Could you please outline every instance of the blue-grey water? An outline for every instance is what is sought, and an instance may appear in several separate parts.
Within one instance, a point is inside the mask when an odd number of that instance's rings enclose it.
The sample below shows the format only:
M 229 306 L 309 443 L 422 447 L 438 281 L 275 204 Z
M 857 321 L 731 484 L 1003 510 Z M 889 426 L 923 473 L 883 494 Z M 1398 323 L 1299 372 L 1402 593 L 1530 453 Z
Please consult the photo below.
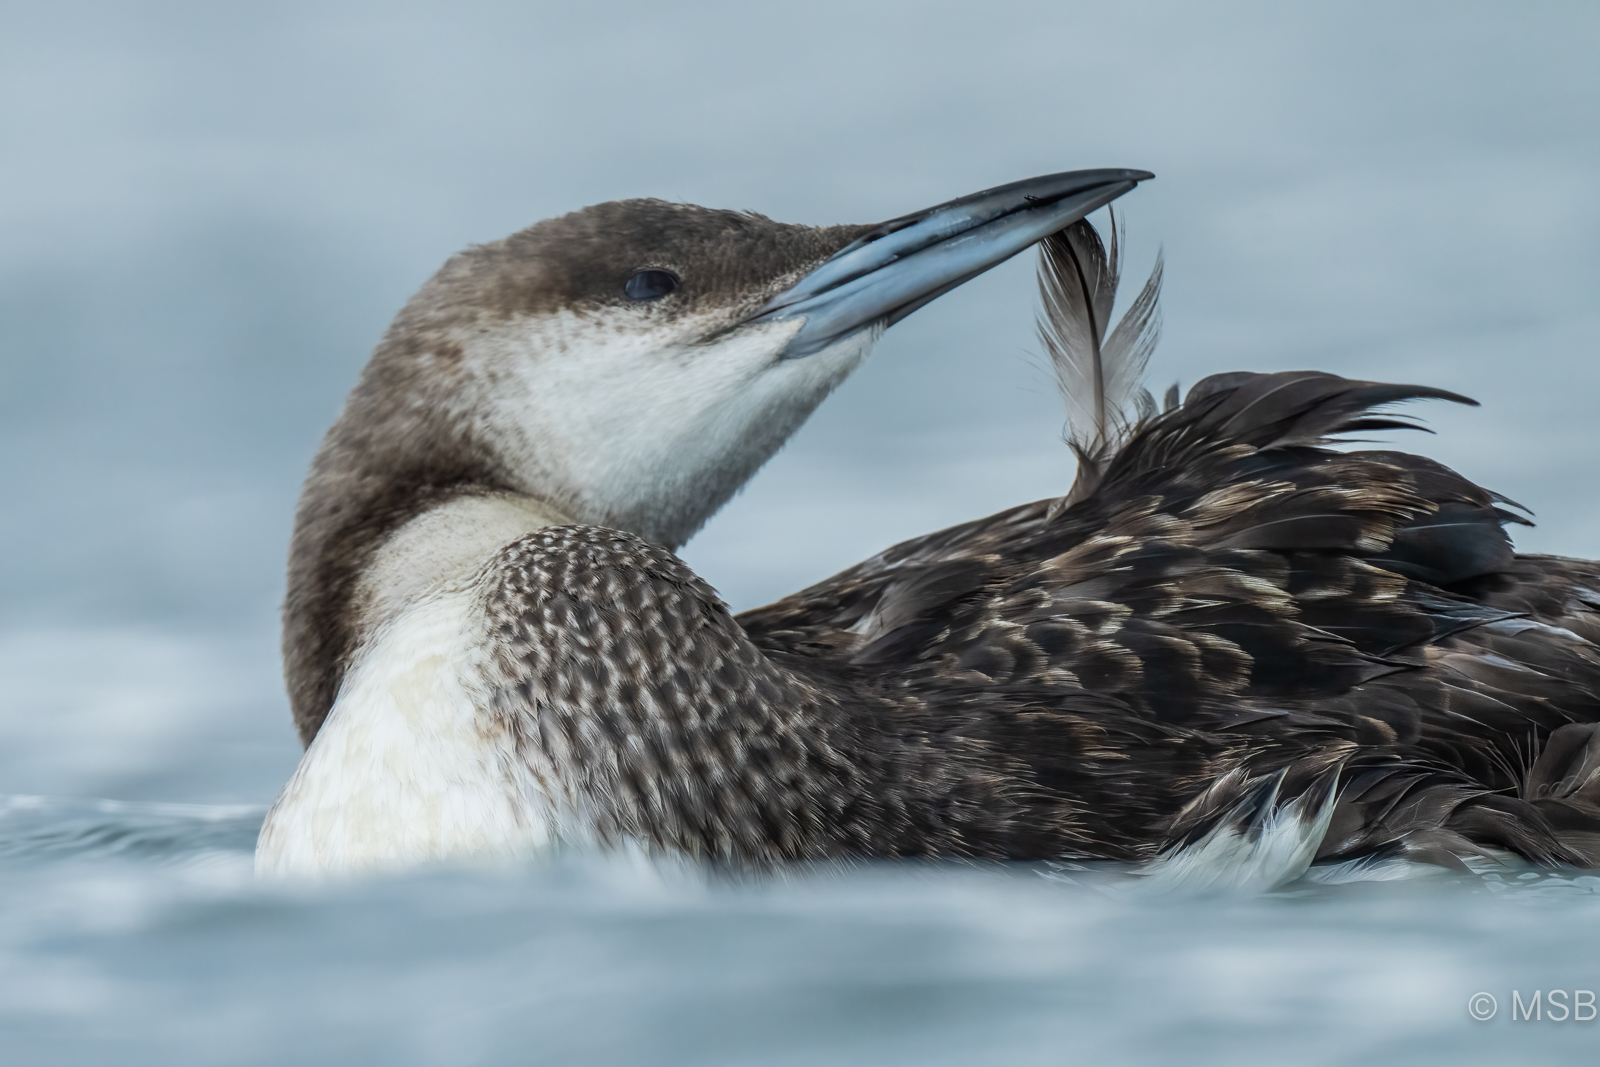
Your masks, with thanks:
M 1518 541 L 1533 550 L 1600 556 L 1600 63 L 1600 9 L 1591 3 L 950 2 L 648 3 L 107 0 L 13 0 L 0 10 L 0 796 L 0 1063 L 758 1064 L 1593 1061 L 1600 1025 L 1570 1018 L 1510 1021 L 1511 995 L 1600 988 L 1600 920 L 1589 876 L 1511 871 L 1212 899 L 1141 897 L 1116 878 L 1049 871 L 884 866 L 735 884 L 588 858 L 285 890 L 254 885 L 247 871 L 254 826 L 298 757 L 277 673 L 275 616 L 292 504 L 305 466 L 381 328 L 410 292 L 453 250 L 597 200 L 654 195 L 815 223 L 878 220 L 1003 181 L 1078 166 L 1142 166 L 1159 177 L 1125 199 L 1133 273 L 1167 254 L 1166 333 L 1151 370 L 1158 386 L 1223 370 L 1306 367 L 1438 385 L 1480 398 L 1483 408 L 1424 410 L 1439 436 L 1409 441 L 1539 513 Z M 904 537 L 1060 490 L 1071 480 L 1060 411 L 1031 335 L 1031 265 L 1021 256 L 897 325 L 871 360 L 684 554 L 738 608 L 780 596 Z M 1496 996 L 1495 1018 L 1473 1022 L 1468 997 Z
M 255 885 L 248 863 L 260 809 L 11 798 L 0 809 L 0 1013 L 9 1064 L 378 1064 L 920 1065 L 1113 1063 L 1391 1063 L 1532 1062 L 1532 1052 L 1592 1063 L 1596 1044 L 1594 930 L 1600 922 L 1600 877 L 1576 872 L 1517 872 L 1337 886 L 1304 886 L 1258 898 L 1143 897 L 1124 880 L 1041 867 L 887 865 L 731 881 L 586 857 L 529 865 L 459 869 L 305 889 Z M 1495 999 L 1493 1017 L 1473 1020 L 1468 1001 L 1484 992 Z M 1541 994 L 1536 1018 L 1511 1016 Z

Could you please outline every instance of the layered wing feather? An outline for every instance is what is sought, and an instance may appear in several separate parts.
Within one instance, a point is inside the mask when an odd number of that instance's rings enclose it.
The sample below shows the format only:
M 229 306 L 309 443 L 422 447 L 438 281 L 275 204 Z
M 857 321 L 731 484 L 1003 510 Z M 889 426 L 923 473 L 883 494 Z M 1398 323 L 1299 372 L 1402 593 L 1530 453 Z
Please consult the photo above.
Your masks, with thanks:
M 1144 422 L 1110 461 L 1096 493 L 1058 513 L 1045 501 L 906 543 L 809 590 L 739 618 L 757 644 L 771 653 L 812 659 L 818 670 L 857 669 L 863 687 L 921 701 L 932 720 L 981 721 L 993 745 L 1027 764 L 1041 794 L 1065 797 L 1096 839 L 1095 855 L 1114 856 L 1194 841 L 1230 817 L 1271 776 L 1289 774 L 1271 793 L 1281 804 L 1334 773 L 1341 783 L 1339 806 L 1320 854 L 1327 861 L 1391 851 L 1435 859 L 1490 846 L 1544 861 L 1600 860 L 1595 775 L 1587 754 L 1547 756 L 1556 742 L 1583 754 L 1600 709 L 1600 565 L 1513 554 L 1503 524 L 1521 520 L 1494 495 L 1430 460 L 1395 452 L 1336 452 L 1320 447 L 1333 434 L 1404 424 L 1372 410 L 1411 397 L 1461 398 L 1437 389 L 1351 381 L 1327 374 L 1220 375 L 1197 384 L 1179 408 Z

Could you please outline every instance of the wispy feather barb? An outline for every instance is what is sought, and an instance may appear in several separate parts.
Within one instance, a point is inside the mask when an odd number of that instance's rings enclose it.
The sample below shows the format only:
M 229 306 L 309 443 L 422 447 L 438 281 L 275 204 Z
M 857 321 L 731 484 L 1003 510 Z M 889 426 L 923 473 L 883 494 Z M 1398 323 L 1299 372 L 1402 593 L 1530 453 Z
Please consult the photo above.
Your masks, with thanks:
M 1142 383 L 1145 367 L 1159 340 L 1161 326 L 1159 299 L 1163 269 L 1160 255 L 1144 287 L 1114 328 L 1109 328 L 1120 272 L 1120 236 L 1118 220 L 1112 215 L 1109 247 L 1086 219 L 1080 221 L 1041 242 L 1039 335 L 1052 361 L 1058 385 L 1068 408 L 1068 442 L 1079 458 L 1079 474 L 1063 505 L 1073 503 L 1094 491 L 1109 460 L 1119 450 L 1138 421 L 1156 412 L 1155 402 Z

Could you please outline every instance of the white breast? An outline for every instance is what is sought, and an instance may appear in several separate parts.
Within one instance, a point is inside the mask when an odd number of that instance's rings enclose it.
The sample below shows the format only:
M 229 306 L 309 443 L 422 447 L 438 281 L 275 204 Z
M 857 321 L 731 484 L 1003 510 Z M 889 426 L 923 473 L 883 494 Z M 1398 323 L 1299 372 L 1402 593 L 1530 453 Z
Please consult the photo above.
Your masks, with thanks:
M 360 650 L 329 715 L 267 818 L 258 840 L 256 864 L 258 875 L 301 876 L 405 866 L 472 854 L 514 854 L 549 848 L 556 841 L 556 808 L 503 720 L 490 712 L 490 693 L 480 677 L 486 642 L 482 608 L 485 585 L 495 577 L 484 566 L 500 547 L 524 533 L 561 519 L 524 501 L 479 497 L 445 506 L 402 527 L 383 548 L 366 578 Z
M 480 711 L 488 702 L 476 670 L 477 598 L 470 589 L 428 599 L 389 624 L 346 678 L 339 699 L 265 822 L 256 850 L 258 875 L 310 875 L 407 865 L 469 854 L 511 854 L 548 847 L 554 840 L 553 810 L 532 770 L 520 761 L 508 733 Z

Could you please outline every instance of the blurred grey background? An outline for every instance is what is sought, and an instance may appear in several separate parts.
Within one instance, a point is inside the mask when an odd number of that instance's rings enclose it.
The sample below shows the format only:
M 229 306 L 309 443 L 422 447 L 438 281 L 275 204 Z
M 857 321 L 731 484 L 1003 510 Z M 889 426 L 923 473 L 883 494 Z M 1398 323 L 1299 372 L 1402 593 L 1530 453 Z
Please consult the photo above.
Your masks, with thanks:
M 1135 284 L 1163 245 L 1168 260 L 1165 340 L 1151 368 L 1157 386 L 1223 370 L 1305 368 L 1444 386 L 1482 399 L 1481 410 L 1426 409 L 1439 437 L 1403 439 L 1537 510 L 1540 527 L 1517 534 L 1526 549 L 1599 556 L 1600 229 L 1600 7 L 1592 3 L 875 3 L 820 0 L 806 5 L 474 2 L 68 3 L 0 6 L 0 538 L 0 793 L 86 794 L 170 800 L 270 800 L 298 756 L 276 672 L 276 610 L 291 513 L 302 472 L 387 319 L 451 251 L 595 201 L 646 195 L 759 211 L 790 222 L 873 221 L 1031 174 L 1081 167 L 1147 167 L 1159 177 L 1124 199 Z M 1033 261 L 1027 254 L 957 291 L 889 332 L 870 363 L 685 551 L 691 563 L 741 609 L 780 596 L 905 537 L 1064 489 L 1072 476 L 1057 401 L 1032 334 Z

